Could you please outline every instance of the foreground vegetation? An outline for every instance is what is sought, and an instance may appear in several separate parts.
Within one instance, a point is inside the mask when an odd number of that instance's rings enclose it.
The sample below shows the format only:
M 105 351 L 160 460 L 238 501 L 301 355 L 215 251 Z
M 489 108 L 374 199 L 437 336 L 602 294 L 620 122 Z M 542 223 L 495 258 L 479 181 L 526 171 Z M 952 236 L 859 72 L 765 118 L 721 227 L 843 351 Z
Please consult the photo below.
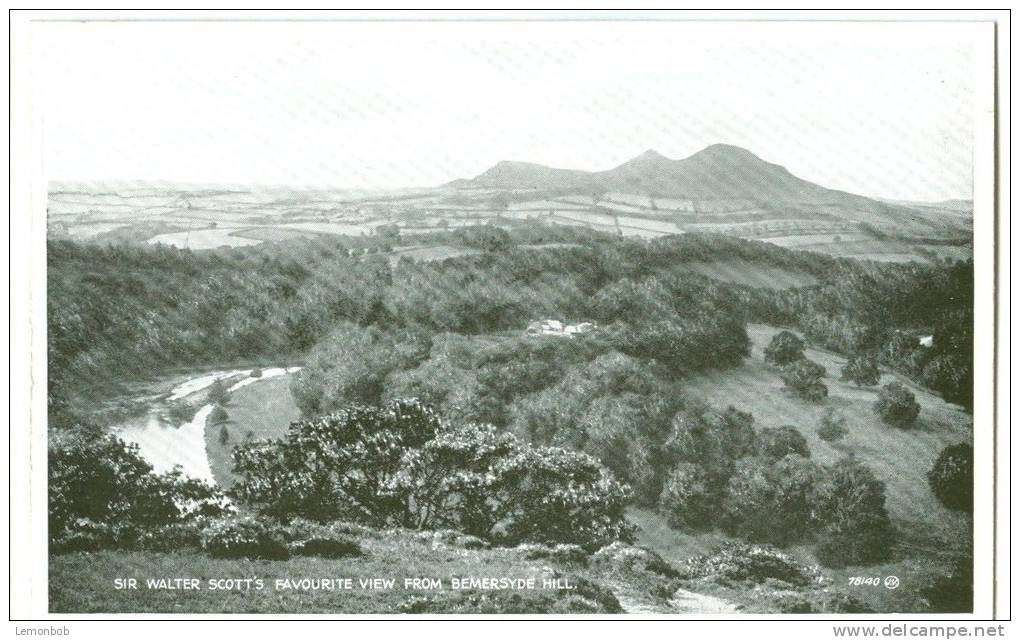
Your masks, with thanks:
M 916 384 L 925 384 L 965 407 L 969 405 L 971 265 L 869 265 L 727 238 L 690 235 L 646 242 L 569 229 L 479 227 L 415 237 L 415 242 L 459 249 L 436 261 L 403 257 L 399 232 L 358 239 L 283 242 L 272 246 L 195 254 L 169 249 L 100 248 L 53 242 L 50 257 L 51 543 L 54 571 L 83 572 L 91 580 L 173 550 L 200 568 L 210 562 L 302 563 L 304 556 L 362 558 L 380 535 L 412 540 L 439 531 L 481 565 L 534 552 L 588 568 L 601 553 L 639 556 L 656 566 L 658 606 L 675 609 L 680 591 L 715 592 L 726 605 L 765 611 L 849 611 L 886 606 L 814 592 L 842 570 L 909 561 L 911 546 L 941 545 L 952 553 L 938 567 L 957 594 L 969 553 L 969 495 L 957 490 L 971 475 L 966 414 Z M 232 394 L 211 387 L 207 445 L 219 489 L 172 474 L 154 475 L 137 453 L 91 425 L 87 400 L 108 392 L 111 382 L 154 367 L 285 356 L 299 353 L 306 366 L 289 381 L 293 402 L 276 400 L 253 412 L 243 395 L 267 384 L 279 400 L 281 380 L 258 382 Z M 439 600 L 384 600 L 381 610 L 407 612 L 509 610 L 613 612 L 620 609 L 606 594 L 634 591 L 632 581 L 585 573 L 593 589 L 579 600 L 546 595 L 507 600 L 443 595 Z M 705 545 L 670 564 L 634 547 L 633 508 L 661 517 L 678 539 L 737 540 L 744 546 Z M 735 277 L 711 278 L 702 269 L 725 259 L 782 271 L 790 287 L 751 286 Z M 592 330 L 569 337 L 524 334 L 524 327 L 536 317 L 590 322 Z M 961 598 L 926 596 L 914 585 L 914 610 Z M 238 611 L 273 606 L 262 592 L 238 601 Z M 133 594 L 131 604 L 161 610 L 160 596 Z M 55 592 L 54 599 L 70 607 L 107 607 Z M 931 526 L 928 540 L 910 532 L 918 521 Z M 748 569 L 737 577 L 716 570 L 734 564 Z M 103 562 L 92 568 L 82 558 L 95 552 Z M 211 604 L 195 595 L 199 611 Z

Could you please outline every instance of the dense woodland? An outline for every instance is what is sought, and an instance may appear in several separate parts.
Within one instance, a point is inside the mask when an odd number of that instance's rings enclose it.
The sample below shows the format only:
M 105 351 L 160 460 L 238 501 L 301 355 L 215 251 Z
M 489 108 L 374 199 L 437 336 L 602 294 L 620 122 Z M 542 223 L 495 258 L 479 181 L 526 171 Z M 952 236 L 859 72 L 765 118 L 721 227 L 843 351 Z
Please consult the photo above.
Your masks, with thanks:
M 816 344 L 850 355 L 870 354 L 968 408 L 971 402 L 972 262 L 934 265 L 861 263 L 721 236 L 689 234 L 648 241 L 617 238 L 587 230 L 563 227 L 515 228 L 478 227 L 414 237 L 413 244 L 461 247 L 479 252 L 434 262 L 396 258 L 404 240 L 384 234 L 370 239 L 333 237 L 201 252 L 162 247 L 88 246 L 57 240 L 48 244 L 49 383 L 54 425 L 72 423 L 89 398 L 109 392 L 118 381 L 175 366 L 218 365 L 252 359 L 310 359 L 323 362 L 337 341 L 354 340 L 364 352 L 396 350 L 364 361 L 366 382 L 379 388 L 358 391 L 357 400 L 375 400 L 383 394 L 383 379 L 392 375 L 399 384 L 412 384 L 418 366 L 464 369 L 455 362 L 441 363 L 431 354 L 447 344 L 473 350 L 504 335 L 512 343 L 530 320 L 545 317 L 599 322 L 598 336 L 568 349 L 505 344 L 496 348 L 520 354 L 482 356 L 481 368 L 505 366 L 508 385 L 493 380 L 485 403 L 508 404 L 509 395 L 534 392 L 561 378 L 567 368 L 612 352 L 662 367 L 670 381 L 705 367 L 724 367 L 741 359 L 747 348 L 745 322 L 761 322 L 797 328 Z M 782 290 L 757 288 L 710 279 L 684 269 L 684 263 L 736 259 L 811 274 L 819 284 Z M 513 372 L 513 366 L 554 367 L 534 384 Z M 304 409 L 325 408 L 316 397 L 330 393 L 311 388 L 300 391 Z M 934 335 L 932 348 L 917 344 L 921 335 Z M 497 407 L 492 422 L 508 422 Z

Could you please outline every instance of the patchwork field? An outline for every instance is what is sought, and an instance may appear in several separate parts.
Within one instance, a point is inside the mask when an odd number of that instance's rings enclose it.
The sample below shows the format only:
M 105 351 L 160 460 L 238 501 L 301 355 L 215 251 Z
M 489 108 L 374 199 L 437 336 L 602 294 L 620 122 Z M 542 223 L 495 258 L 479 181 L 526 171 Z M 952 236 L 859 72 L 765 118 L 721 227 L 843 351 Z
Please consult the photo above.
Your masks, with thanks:
M 49 235 L 89 242 L 163 244 L 196 250 L 243 246 L 327 234 L 370 238 L 379 224 L 396 224 L 406 236 L 478 224 L 523 224 L 581 226 L 613 235 L 646 238 L 689 232 L 719 233 L 769 242 L 782 246 L 868 260 L 906 262 L 969 258 L 970 213 L 947 205 L 921 205 L 899 208 L 900 216 L 828 206 L 774 208 L 749 200 L 684 200 L 614 192 L 597 196 L 554 193 L 538 190 L 436 189 L 404 193 L 272 190 L 258 191 L 191 191 L 146 188 L 103 192 L 57 191 L 49 195 Z

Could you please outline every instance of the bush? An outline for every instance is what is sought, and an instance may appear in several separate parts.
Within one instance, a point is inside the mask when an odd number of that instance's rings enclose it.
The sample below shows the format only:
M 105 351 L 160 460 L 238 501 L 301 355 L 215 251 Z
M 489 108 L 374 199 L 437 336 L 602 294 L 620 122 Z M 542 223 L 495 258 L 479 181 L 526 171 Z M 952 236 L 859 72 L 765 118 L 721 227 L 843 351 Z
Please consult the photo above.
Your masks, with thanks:
M 198 550 L 202 548 L 202 532 L 207 524 L 203 518 L 198 518 L 189 521 L 173 523 L 145 531 L 139 535 L 137 546 L 141 549 L 148 551 L 165 552 L 176 552 L 188 550 Z
M 760 454 L 776 461 L 790 454 L 807 458 L 811 455 L 805 438 L 795 427 L 787 425 L 779 427 L 762 429 L 758 434 L 758 449 Z
M 800 398 L 815 402 L 822 401 L 827 395 L 827 387 L 820 381 L 827 372 L 823 366 L 808 359 L 801 359 L 782 367 L 781 376 L 788 389 L 794 392 Z
M 220 424 L 229 421 L 229 415 L 223 406 L 219 405 L 215 405 L 209 416 L 209 419 L 212 424 Z
M 877 517 L 870 517 L 859 521 L 851 525 L 846 523 L 830 526 L 821 533 L 815 548 L 815 556 L 823 566 L 831 568 L 842 568 L 854 565 L 872 565 L 887 561 L 891 556 L 892 530 L 888 520 Z
M 874 356 L 859 355 L 850 359 L 841 371 L 841 380 L 847 382 L 851 382 L 858 386 L 872 386 L 877 385 L 880 380 L 881 375 L 878 367 L 877 360 Z
M 969 512 L 973 511 L 973 450 L 970 444 L 961 443 L 944 448 L 927 474 L 928 481 L 933 492 L 945 506 L 951 509 Z
M 822 582 L 822 574 L 818 568 L 801 564 L 796 558 L 767 545 L 751 545 L 743 543 L 727 543 L 718 547 L 708 554 L 690 558 L 682 568 L 680 573 L 682 578 L 707 580 L 738 585 L 748 583 L 762 584 L 770 580 L 774 580 L 800 587 Z
M 821 470 L 809 460 L 792 454 L 777 461 L 766 458 L 746 458 L 739 461 L 728 485 L 725 497 L 719 508 L 721 524 L 728 533 L 742 537 L 752 542 L 770 543 L 784 546 L 809 536 L 815 525 L 814 494 Z
M 872 471 L 851 457 L 825 468 L 825 472 L 817 486 L 815 501 L 816 516 L 823 527 L 816 550 L 816 556 L 823 565 L 831 567 L 844 567 L 850 565 L 870 565 L 890 559 L 894 533 L 885 505 L 885 486 Z
M 455 529 L 483 539 L 513 545 L 521 542 L 564 543 L 592 547 L 632 536 L 633 529 L 622 512 L 630 493 L 589 455 L 551 447 L 534 447 L 490 426 L 455 426 L 442 422 L 435 412 L 416 401 L 397 401 L 380 408 L 351 405 L 339 412 L 315 419 L 293 423 L 285 441 L 248 443 L 234 448 L 234 469 L 240 478 L 233 491 L 237 498 L 282 521 L 301 516 L 318 522 L 345 519 L 380 528 Z
M 804 353 L 805 343 L 797 336 L 791 332 L 783 330 L 774 336 L 765 350 L 764 357 L 767 362 L 780 366 L 784 366 L 795 362 L 804 358 Z
M 694 463 L 681 462 L 667 478 L 659 502 L 659 510 L 666 516 L 669 526 L 678 529 L 703 529 L 711 525 L 717 505 L 717 496 L 703 467 Z
M 252 378 L 260 378 L 263 376 L 263 372 L 261 368 L 255 367 L 257 368 L 252 369 L 250 376 Z
M 658 554 L 646 548 L 633 546 L 623 542 L 617 541 L 600 549 L 590 557 L 590 562 L 593 566 L 603 568 L 615 573 L 648 573 L 669 578 L 674 578 L 680 575 L 678 571 Z
M 251 519 L 237 518 L 212 520 L 202 533 L 202 548 L 210 557 L 228 559 L 244 558 L 274 560 L 286 560 L 289 556 L 288 549 L 273 533 L 266 525 Z
M 55 545 L 70 544 L 89 546 L 91 540 L 119 547 L 125 545 L 135 534 L 204 515 L 221 515 L 226 509 L 222 493 L 206 484 L 183 476 L 179 470 L 157 475 L 139 454 L 137 446 L 126 444 L 113 436 L 90 434 L 86 432 L 67 432 L 51 436 L 49 451 L 49 534 Z
M 830 443 L 838 441 L 844 438 L 849 432 L 846 426 L 846 419 L 841 415 L 836 413 L 835 409 L 830 407 L 824 413 L 821 421 L 822 423 L 817 430 L 819 437 L 825 441 Z
M 875 411 L 879 414 L 883 421 L 892 426 L 905 429 L 913 426 L 920 412 L 920 406 L 916 401 L 914 394 L 898 382 L 891 382 L 881 388 L 874 406 Z
M 166 408 L 166 417 L 176 425 L 180 425 L 188 423 L 193 419 L 197 411 L 197 407 L 184 400 L 169 401 Z
M 525 559 L 545 559 L 566 564 L 586 564 L 589 554 L 581 547 L 577 545 L 564 544 L 552 546 L 532 543 L 519 545 L 516 549 Z
M 207 398 L 207 402 L 216 405 L 226 405 L 229 401 L 229 392 L 227 388 L 224 384 L 221 379 L 217 379 L 208 387 Z
M 87 518 L 81 518 L 74 521 L 51 537 L 50 549 L 52 553 L 91 552 L 107 549 L 130 549 L 135 547 L 138 535 L 138 530 L 129 523 L 114 523 L 96 522 Z
M 312 556 L 328 558 L 357 557 L 364 555 L 360 547 L 355 541 L 334 537 L 323 538 L 317 537 L 295 542 L 287 547 L 292 556 Z

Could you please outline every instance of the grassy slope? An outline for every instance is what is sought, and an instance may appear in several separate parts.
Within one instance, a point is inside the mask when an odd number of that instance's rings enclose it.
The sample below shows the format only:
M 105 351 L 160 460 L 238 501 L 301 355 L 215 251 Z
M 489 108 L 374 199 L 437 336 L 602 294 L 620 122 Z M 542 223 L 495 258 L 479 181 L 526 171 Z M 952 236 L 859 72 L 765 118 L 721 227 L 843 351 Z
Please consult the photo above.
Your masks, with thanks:
M 946 534 L 959 533 L 965 520 L 942 506 L 929 490 L 925 474 L 943 447 L 972 439 L 972 418 L 962 409 L 915 385 L 909 385 L 921 407 L 917 428 L 907 431 L 889 427 L 880 420 L 873 410 L 878 388 L 859 388 L 838 380 L 845 358 L 809 347 L 805 355 L 826 368 L 829 396 L 825 402 L 816 404 L 800 400 L 785 391 L 777 370 L 763 361 L 763 351 L 778 329 L 761 325 L 749 325 L 748 330 L 753 342 L 752 355 L 739 368 L 700 375 L 686 385 L 692 392 L 718 406 L 731 405 L 754 414 L 756 428 L 792 425 L 798 428 L 808 441 L 813 460 L 830 463 L 851 452 L 872 469 L 887 485 L 888 505 L 893 518 L 941 531 L 947 527 Z M 840 442 L 831 444 L 821 440 L 815 432 L 827 407 L 833 407 L 846 418 L 849 434 Z M 892 374 L 884 373 L 880 385 L 895 379 Z
M 917 430 L 904 431 L 888 427 L 877 418 L 872 408 L 877 388 L 860 389 L 837 380 L 845 360 L 840 356 L 810 348 L 805 355 L 826 367 L 829 398 L 818 405 L 801 401 L 786 392 L 776 370 L 763 361 L 763 350 L 778 328 L 751 324 L 748 328 L 753 344 L 752 356 L 736 369 L 704 374 L 686 383 L 691 392 L 718 406 L 731 405 L 754 414 L 756 428 L 793 424 L 807 438 L 813 459 L 828 464 L 851 452 L 869 466 L 887 484 L 887 505 L 899 532 L 898 558 L 890 564 L 825 571 L 834 588 L 844 588 L 878 611 L 891 612 L 926 611 L 919 592 L 934 576 L 945 571 L 955 555 L 970 546 L 970 517 L 948 510 L 939 503 L 928 487 L 925 474 L 944 445 L 972 439 L 972 418 L 960 408 L 908 382 L 922 408 Z M 639 526 L 638 543 L 655 550 L 667 560 L 678 564 L 729 539 L 718 531 L 691 534 L 670 530 L 662 516 L 651 511 L 631 510 L 628 517 Z M 846 418 L 850 433 L 840 442 L 832 445 L 820 439 L 815 432 L 826 408 L 832 405 Z M 883 577 L 896 574 L 902 585 L 894 591 L 881 586 L 848 586 L 850 576 Z M 754 595 L 738 590 L 718 594 L 752 607 Z M 808 562 L 815 563 L 809 544 L 788 550 Z M 893 379 L 892 375 L 884 373 L 882 385 Z
M 219 485 L 227 487 L 233 485 L 234 477 L 231 471 L 230 452 L 234 446 L 244 442 L 247 432 L 251 431 L 253 439 L 270 439 L 282 437 L 290 423 L 301 416 L 290 392 L 291 375 L 280 375 L 243 387 L 232 393 L 226 409 L 229 419 L 226 424 L 231 439 L 226 446 L 219 441 L 220 426 L 208 424 L 206 430 L 206 447 L 213 475 Z
M 782 289 L 817 284 L 817 280 L 807 273 L 788 270 L 768 265 L 757 264 L 744 260 L 736 259 L 683 263 L 679 267 L 718 280 L 760 288 Z
M 527 559 L 521 551 L 510 549 L 468 549 L 438 541 L 428 533 L 394 531 L 365 533 L 357 538 L 364 553 L 363 557 L 335 559 L 295 558 L 285 561 L 227 560 L 211 559 L 199 553 L 107 552 L 53 556 L 50 561 L 50 610 L 54 612 L 293 613 L 400 613 L 399 606 L 412 597 L 456 598 L 460 592 L 452 592 L 450 578 L 481 577 L 534 578 L 540 588 L 542 579 L 567 575 L 576 586 L 581 578 L 612 590 L 628 608 L 670 613 L 671 580 L 660 575 L 608 565 L 595 566 L 547 559 Z M 276 579 L 325 578 L 366 578 L 394 578 L 397 582 L 392 590 L 295 591 L 274 589 Z M 207 579 L 262 577 L 264 590 L 216 592 L 207 588 Z M 202 589 L 195 591 L 148 590 L 144 586 L 145 578 L 199 578 Z M 548 607 L 550 598 L 559 602 L 571 595 L 568 591 L 538 588 L 522 591 L 529 609 Z M 445 592 L 405 589 L 403 579 L 416 577 L 441 578 Z M 115 590 L 114 578 L 138 578 L 139 590 Z

